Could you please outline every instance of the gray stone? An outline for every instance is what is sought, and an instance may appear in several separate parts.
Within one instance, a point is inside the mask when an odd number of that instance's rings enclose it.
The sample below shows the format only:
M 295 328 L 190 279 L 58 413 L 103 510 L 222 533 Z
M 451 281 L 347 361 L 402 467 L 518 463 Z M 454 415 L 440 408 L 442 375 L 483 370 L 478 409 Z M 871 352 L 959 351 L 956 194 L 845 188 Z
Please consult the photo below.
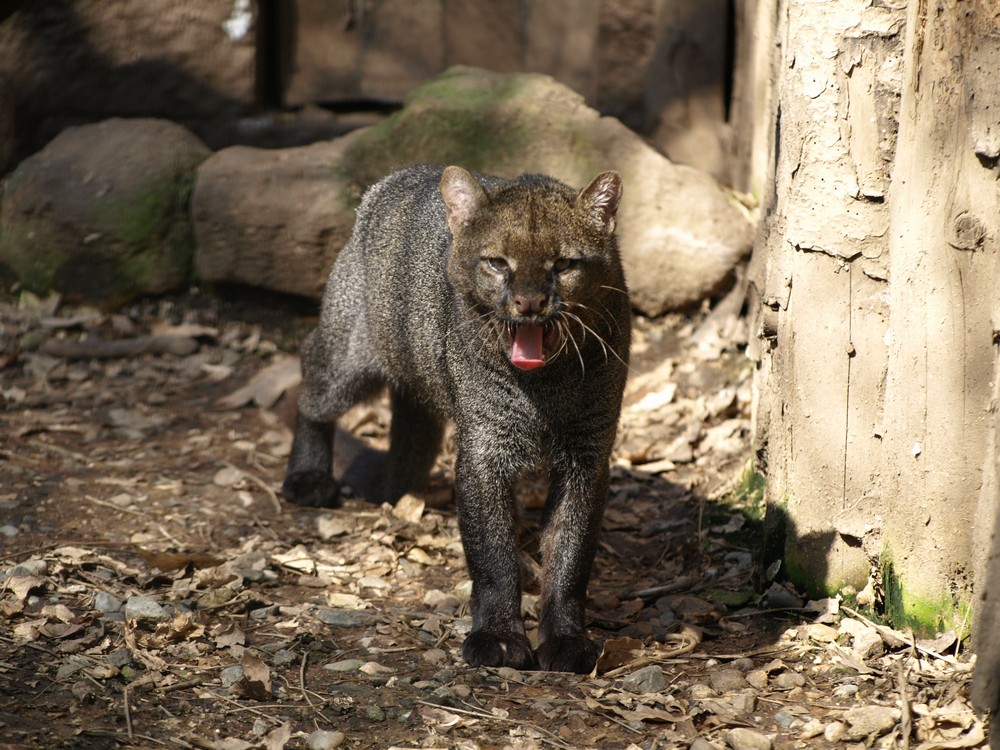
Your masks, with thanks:
M 220 679 L 223 687 L 228 688 L 233 685 L 243 677 L 243 671 L 242 667 L 237 665 L 225 668 L 220 673 Z
M 311 298 L 320 297 L 332 264 L 354 225 L 353 200 L 339 166 L 343 152 L 355 136 L 351 135 L 332 141 L 296 148 L 272 150 L 236 146 L 219 151 L 200 166 L 191 203 L 196 248 L 195 264 L 200 277 L 208 282 L 248 285 Z
M 5 181 L 0 214 L 0 262 L 14 271 L 23 287 L 41 293 L 56 289 L 69 299 L 118 305 L 142 295 L 168 292 L 187 284 L 192 266 L 193 242 L 187 208 L 195 168 L 210 152 L 191 132 L 172 122 L 149 119 L 114 119 L 90 125 L 67 128 L 42 150 L 20 163 Z
M 0 535 L 8 538 L 12 538 L 18 535 L 19 529 L 11 524 L 6 524 L 0 527 Z
M 625 676 L 623 680 L 623 689 L 635 693 L 653 693 L 663 691 L 666 687 L 666 681 L 660 666 L 654 664 L 637 670 Z
M 772 740 L 762 733 L 750 729 L 742 728 L 737 728 L 729 731 L 726 735 L 727 744 L 734 750 L 771 750 L 772 744 Z
M 805 682 L 804 676 L 795 672 L 783 672 L 772 679 L 772 686 L 781 690 L 789 690 L 798 687 L 804 686 Z
M 879 736 L 887 732 L 894 727 L 901 717 L 901 712 L 898 708 L 871 705 L 853 708 L 845 712 L 844 717 L 849 726 L 845 736 L 849 739 L 859 739 L 870 736 Z
M 347 659 L 329 663 L 324 665 L 323 668 L 329 671 L 340 672 L 352 672 L 357 671 L 366 663 L 360 659 Z
M 884 654 L 885 646 L 882 638 L 874 628 L 866 628 L 854 634 L 852 645 L 852 650 L 857 657 L 862 660 L 866 660 L 876 658 Z
M 712 671 L 709 675 L 709 685 L 716 691 L 720 693 L 726 693 L 740 690 L 747 687 L 748 683 L 742 672 L 736 669 L 722 669 Z
M 719 747 L 706 739 L 699 737 L 694 740 L 689 747 L 689 750 L 719 750 Z
M 332 750 L 343 745 L 346 738 L 344 732 L 321 730 L 316 730 L 307 737 L 307 746 L 308 750 Z
M 170 616 L 169 612 L 151 597 L 143 595 L 134 595 L 127 600 L 124 608 L 124 612 L 126 620 L 146 621 L 154 622 L 168 619 Z
M 362 610 L 357 610 L 338 608 L 321 607 L 317 611 L 317 619 L 322 623 L 333 626 L 346 627 L 363 627 L 372 624 L 375 620 L 375 614 Z
M 123 606 L 123 601 L 108 592 L 98 591 L 94 597 L 94 609 L 101 612 L 106 613 L 117 612 L 121 610 Z

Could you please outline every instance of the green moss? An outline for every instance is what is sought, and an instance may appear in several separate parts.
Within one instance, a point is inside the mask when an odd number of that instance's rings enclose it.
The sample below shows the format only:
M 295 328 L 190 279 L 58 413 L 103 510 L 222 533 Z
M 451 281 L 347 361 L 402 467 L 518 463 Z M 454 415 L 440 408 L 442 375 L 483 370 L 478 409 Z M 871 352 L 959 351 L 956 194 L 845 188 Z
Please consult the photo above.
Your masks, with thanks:
M 919 636 L 930 636 L 948 629 L 955 629 L 961 638 L 967 635 L 972 621 L 972 601 L 943 591 L 938 597 L 917 596 L 909 592 L 905 581 L 900 578 L 893 564 L 891 554 L 888 549 L 883 552 L 881 563 L 882 580 L 884 591 L 884 615 L 887 622 L 895 628 L 909 627 Z
M 487 77 L 459 69 L 446 72 L 414 91 L 408 99 L 406 107 L 359 136 L 345 152 L 339 165 L 352 188 L 349 200 L 356 205 L 364 189 L 394 169 L 417 163 L 456 163 L 470 169 L 500 173 L 509 172 L 534 138 L 530 112 L 524 117 L 524 108 L 530 109 L 523 100 L 516 108 L 507 106 L 524 88 L 523 80 L 513 76 Z
M 756 522 L 762 522 L 766 512 L 765 492 L 766 486 L 766 478 L 755 469 L 752 460 L 748 460 L 733 496 L 735 505 L 740 508 L 749 521 Z

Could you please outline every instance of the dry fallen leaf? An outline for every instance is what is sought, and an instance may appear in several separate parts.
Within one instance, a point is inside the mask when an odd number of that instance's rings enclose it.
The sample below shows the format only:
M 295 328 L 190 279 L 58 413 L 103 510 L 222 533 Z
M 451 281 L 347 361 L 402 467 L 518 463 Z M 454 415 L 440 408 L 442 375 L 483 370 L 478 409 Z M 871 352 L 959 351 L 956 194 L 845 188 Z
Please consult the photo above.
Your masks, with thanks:
M 611 639 L 605 642 L 602 651 L 590 676 L 595 677 L 599 674 L 622 666 L 633 660 L 644 648 L 644 644 L 638 638 L 626 637 Z
M 270 670 L 260 657 L 250 650 L 245 650 L 240 664 L 244 673 L 233 686 L 233 690 L 238 694 L 254 700 L 263 701 L 271 699 L 272 695 L 272 688 Z
M 283 750 L 291 736 L 291 722 L 285 722 L 267 734 L 263 739 L 263 745 L 266 750 Z
M 219 400 L 220 405 L 229 408 L 238 408 L 252 403 L 266 409 L 272 407 L 286 391 L 296 387 L 301 380 L 300 365 L 297 357 L 280 357 L 251 378 L 247 384 Z

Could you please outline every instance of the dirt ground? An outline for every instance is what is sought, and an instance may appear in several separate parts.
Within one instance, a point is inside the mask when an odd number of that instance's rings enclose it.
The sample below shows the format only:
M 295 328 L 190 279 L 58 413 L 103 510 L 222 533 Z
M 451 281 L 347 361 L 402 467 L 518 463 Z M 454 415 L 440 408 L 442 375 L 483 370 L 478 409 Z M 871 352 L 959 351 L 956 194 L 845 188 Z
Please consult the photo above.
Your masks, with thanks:
M 273 300 L 225 301 L 194 293 L 104 313 L 22 295 L 0 300 L 0 748 L 496 748 L 847 747 L 952 748 L 985 746 L 986 727 L 967 704 L 973 662 L 960 632 L 925 641 L 871 622 L 879 585 L 816 601 L 782 583 L 780 565 L 763 569 L 755 557 L 762 509 L 758 483 L 748 469 L 752 364 L 743 355 L 747 327 L 733 306 L 653 322 L 637 319 L 633 369 L 613 472 L 613 486 L 590 592 L 588 629 L 606 645 L 595 674 L 589 676 L 466 667 L 459 654 L 469 626 L 467 580 L 451 497 L 449 454 L 443 455 L 427 494 L 384 508 L 350 498 L 340 510 L 300 510 L 277 497 L 287 453 L 297 362 L 292 353 L 311 322 L 301 311 Z M 342 421 L 341 465 L 384 443 L 388 412 L 377 404 L 355 410 Z M 534 628 L 540 480 L 527 476 L 522 489 L 525 611 Z

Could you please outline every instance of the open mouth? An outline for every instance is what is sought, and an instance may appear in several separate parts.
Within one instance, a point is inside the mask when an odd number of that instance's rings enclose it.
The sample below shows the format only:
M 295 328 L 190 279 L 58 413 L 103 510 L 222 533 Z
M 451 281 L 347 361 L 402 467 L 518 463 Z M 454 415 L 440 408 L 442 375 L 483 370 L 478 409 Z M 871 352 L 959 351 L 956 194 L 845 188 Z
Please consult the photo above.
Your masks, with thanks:
M 510 355 L 510 362 L 521 370 L 530 371 L 546 365 L 545 352 L 546 344 L 550 342 L 554 333 L 555 327 L 552 323 L 539 324 L 527 323 L 514 325 L 513 340 Z

